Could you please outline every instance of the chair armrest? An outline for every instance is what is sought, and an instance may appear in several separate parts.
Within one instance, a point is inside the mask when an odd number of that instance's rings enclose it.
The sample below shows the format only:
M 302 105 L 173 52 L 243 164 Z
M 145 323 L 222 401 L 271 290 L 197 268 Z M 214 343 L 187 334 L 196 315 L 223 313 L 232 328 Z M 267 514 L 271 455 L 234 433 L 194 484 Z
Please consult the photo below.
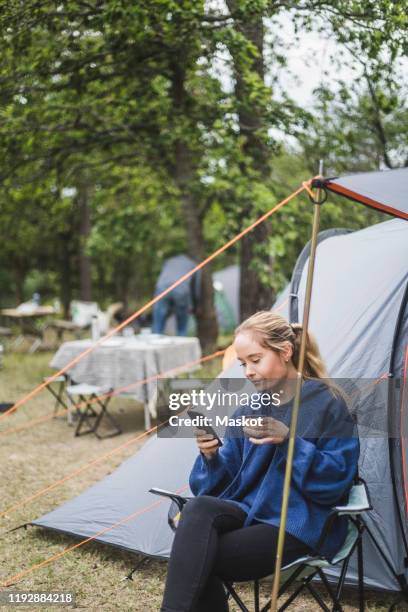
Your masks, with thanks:
M 189 498 L 184 497 L 172 492 L 155 487 L 148 489 L 150 493 L 168 498 L 175 502 L 181 512 L 182 508 L 187 502 Z
M 335 519 L 339 516 L 345 515 L 351 517 L 355 516 L 363 512 L 371 510 L 372 508 L 367 486 L 364 480 L 359 477 L 350 490 L 347 504 L 344 504 L 333 507 L 327 518 L 317 545 L 316 550 L 318 554 L 322 546 L 329 534 Z
M 344 514 L 355 515 L 372 509 L 372 507 L 366 483 L 361 478 L 352 488 L 349 495 L 348 504 L 336 506 L 333 510 L 339 514 L 344 515 Z
M 339 515 L 352 515 L 359 514 L 365 511 L 372 509 L 371 506 L 354 504 L 349 504 L 351 505 L 337 506 L 332 509 Z

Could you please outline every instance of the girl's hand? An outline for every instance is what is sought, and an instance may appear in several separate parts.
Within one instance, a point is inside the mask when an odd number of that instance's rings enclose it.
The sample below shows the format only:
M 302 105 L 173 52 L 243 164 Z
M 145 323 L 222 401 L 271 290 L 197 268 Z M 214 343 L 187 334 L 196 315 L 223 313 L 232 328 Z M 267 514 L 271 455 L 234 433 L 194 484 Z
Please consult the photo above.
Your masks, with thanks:
M 243 427 L 245 434 L 253 444 L 281 444 L 286 440 L 289 435 L 289 428 L 282 422 L 271 417 L 263 416 L 261 425 Z
M 202 454 L 209 460 L 214 457 L 217 452 L 219 444 L 218 440 L 211 434 L 209 434 L 204 431 L 196 428 L 194 434 L 196 438 L 197 444 Z

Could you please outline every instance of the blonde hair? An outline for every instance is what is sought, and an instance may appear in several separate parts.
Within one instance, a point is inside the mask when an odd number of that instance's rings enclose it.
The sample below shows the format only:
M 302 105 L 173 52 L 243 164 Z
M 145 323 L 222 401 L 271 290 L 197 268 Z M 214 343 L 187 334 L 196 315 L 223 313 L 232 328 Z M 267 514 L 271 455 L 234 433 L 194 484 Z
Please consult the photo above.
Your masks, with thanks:
M 285 348 L 285 343 L 289 342 L 292 346 L 293 352 L 291 359 L 295 367 L 298 368 L 300 347 L 302 328 L 302 324 L 291 324 L 282 316 L 271 311 L 259 311 L 247 319 L 238 326 L 235 331 L 235 336 L 244 331 L 253 331 L 257 336 L 261 345 L 276 352 L 282 352 Z M 308 330 L 307 335 L 303 377 L 307 379 L 315 378 L 322 379 L 328 379 L 328 374 L 323 361 L 316 340 Z

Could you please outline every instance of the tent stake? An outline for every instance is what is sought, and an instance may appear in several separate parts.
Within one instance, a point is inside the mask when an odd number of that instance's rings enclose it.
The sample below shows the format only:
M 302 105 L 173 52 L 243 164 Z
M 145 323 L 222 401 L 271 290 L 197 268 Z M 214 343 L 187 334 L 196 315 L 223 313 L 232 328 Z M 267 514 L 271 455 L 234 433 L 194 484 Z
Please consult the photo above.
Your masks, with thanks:
M 150 560 L 146 557 L 143 557 L 131 571 L 128 575 L 123 578 L 122 581 L 128 580 L 133 581 L 133 574 L 141 568 L 141 566 L 142 566 L 148 562 Z
M 307 334 L 309 319 L 317 241 L 319 231 L 320 219 L 320 207 L 323 202 L 321 189 L 316 189 L 316 199 L 313 200 L 314 206 L 314 211 L 309 261 L 306 286 L 299 357 L 293 408 L 290 427 L 289 440 L 284 483 L 280 522 L 276 557 L 271 599 L 271 612 L 277 612 L 277 604 L 279 593 L 280 579 L 282 560 L 285 538 L 286 523 L 292 471 L 295 440 L 300 402 L 306 348 Z M 323 161 L 320 159 L 319 170 L 319 174 L 323 175 Z

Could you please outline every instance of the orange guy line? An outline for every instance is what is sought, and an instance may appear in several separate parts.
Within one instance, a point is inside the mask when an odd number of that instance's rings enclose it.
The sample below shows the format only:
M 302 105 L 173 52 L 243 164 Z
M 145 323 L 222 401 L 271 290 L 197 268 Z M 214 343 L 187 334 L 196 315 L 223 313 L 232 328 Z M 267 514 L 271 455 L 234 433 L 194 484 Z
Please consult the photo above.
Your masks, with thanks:
M 306 188 L 305 183 L 303 185 L 263 215 L 241 232 L 222 246 L 201 262 L 193 269 L 181 277 L 165 290 L 148 302 L 105 336 L 98 340 L 95 344 L 73 359 L 63 368 L 36 387 L 29 393 L 21 399 L 12 407 L 0 416 L 0 421 L 15 411 L 30 399 L 37 395 L 43 389 L 68 370 L 105 341 L 110 338 L 142 314 L 161 299 L 203 267 L 238 241 L 253 229 L 267 219 L 274 213 L 294 198 Z
M 165 421 L 158 425 L 154 426 L 148 430 L 132 438 L 126 442 L 116 447 L 107 453 L 100 456 L 71 472 L 61 479 L 58 480 L 44 488 L 37 491 L 31 495 L 5 510 L 0 513 L 0 518 L 8 514 L 43 495 L 76 476 L 113 455 L 119 451 L 136 442 L 153 432 L 164 426 L 169 421 Z
M 80 402 L 70 406 L 69 410 L 78 409 L 94 403 L 100 400 L 106 399 L 110 397 L 114 397 L 123 392 L 149 382 L 163 378 L 171 374 L 175 374 L 179 370 L 183 371 L 185 369 L 208 361 L 218 357 L 224 354 L 226 350 L 220 350 L 212 354 L 176 367 L 159 374 L 137 381 L 126 386 L 115 389 L 108 393 L 97 397 L 87 402 Z M 66 414 L 68 410 L 64 408 L 56 412 L 49 413 L 36 419 L 33 419 L 17 427 L 7 429 L 0 432 L 0 437 L 6 434 L 19 432 L 33 426 L 33 425 L 43 423 L 57 416 Z
M 67 554 L 73 550 L 78 548 L 96 539 L 100 536 L 133 519 L 143 514 L 164 503 L 165 499 L 160 499 L 152 504 L 127 516 L 114 524 L 101 530 L 94 535 L 83 540 L 46 559 L 15 575 L 6 580 L 1 586 L 4 587 L 8 587 L 17 582 L 22 578 L 40 568 L 45 566 Z M 175 493 L 180 493 L 187 489 L 187 484 L 182 488 Z

